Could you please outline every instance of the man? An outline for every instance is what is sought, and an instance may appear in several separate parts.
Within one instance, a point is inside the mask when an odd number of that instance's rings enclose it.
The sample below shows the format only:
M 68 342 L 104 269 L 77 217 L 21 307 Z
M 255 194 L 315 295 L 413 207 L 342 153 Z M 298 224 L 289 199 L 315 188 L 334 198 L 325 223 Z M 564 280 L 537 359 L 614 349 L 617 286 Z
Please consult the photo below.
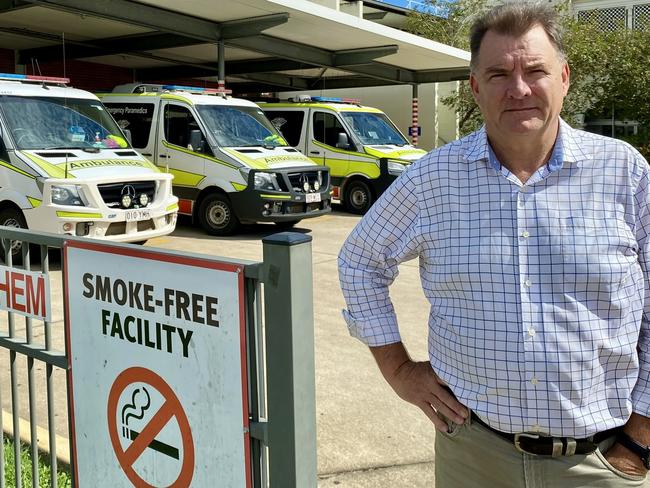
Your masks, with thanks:
M 557 15 L 548 7 L 520 2 L 499 6 L 477 19 L 471 32 L 471 88 L 486 122 L 481 130 L 428 154 L 406 171 L 376 203 L 349 236 L 339 256 L 340 282 L 349 308 L 343 312 L 351 334 L 368 344 L 385 379 L 401 398 L 421 408 L 440 432 L 436 437 L 436 487 L 576 487 L 646 486 L 650 437 L 650 296 L 647 267 L 650 243 L 650 184 L 648 163 L 626 143 L 572 129 L 558 117 L 569 86 L 570 71 L 565 58 Z M 398 263 L 419 256 L 422 285 L 431 306 L 429 322 L 429 362 L 413 362 L 402 342 L 387 288 L 396 276 Z

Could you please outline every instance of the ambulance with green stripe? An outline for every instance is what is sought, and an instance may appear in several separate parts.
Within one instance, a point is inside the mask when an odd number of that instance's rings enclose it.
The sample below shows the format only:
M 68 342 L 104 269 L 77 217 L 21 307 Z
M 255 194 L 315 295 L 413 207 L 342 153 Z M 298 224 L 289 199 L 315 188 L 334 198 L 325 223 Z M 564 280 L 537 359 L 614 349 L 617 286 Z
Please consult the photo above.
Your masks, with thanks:
M 343 203 L 350 212 L 364 214 L 377 198 L 408 165 L 426 153 L 410 144 L 384 112 L 378 109 L 361 105 L 359 100 L 328 97 L 311 97 L 307 95 L 300 95 L 286 102 L 259 104 L 267 115 L 289 143 L 300 150 L 315 162 L 329 167 L 333 184 L 332 202 Z
M 174 230 L 178 208 L 178 199 L 172 195 L 172 177 L 162 172 L 130 146 L 129 141 L 95 95 L 68 86 L 69 79 L 13 74 L 0 74 L 0 225 L 24 228 L 53 233 L 96 238 L 122 242 L 143 242 L 151 238 L 168 234 Z M 20 242 L 13 242 L 12 253 L 19 260 L 21 253 Z
M 273 222 L 287 229 L 302 220 L 330 212 L 330 185 L 328 168 L 317 164 L 287 144 L 257 105 L 248 101 L 230 97 L 227 90 L 171 85 L 131 84 L 116 87 L 112 93 L 98 95 L 122 128 L 130 130 L 134 147 L 153 160 L 161 168 L 174 175 L 174 192 L 179 198 L 180 213 L 190 215 L 211 235 L 231 235 L 241 223 Z

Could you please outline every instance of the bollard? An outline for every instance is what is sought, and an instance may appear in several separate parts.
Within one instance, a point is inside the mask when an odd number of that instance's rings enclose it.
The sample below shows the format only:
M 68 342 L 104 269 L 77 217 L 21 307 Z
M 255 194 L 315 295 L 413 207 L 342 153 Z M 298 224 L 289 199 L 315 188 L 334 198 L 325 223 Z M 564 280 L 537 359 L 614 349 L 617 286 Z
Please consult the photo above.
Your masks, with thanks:
M 270 487 L 284 487 L 315 488 L 317 483 L 316 449 L 315 378 L 312 261 L 311 236 L 292 232 L 283 232 L 263 239 L 265 327 L 267 374 L 269 477 Z

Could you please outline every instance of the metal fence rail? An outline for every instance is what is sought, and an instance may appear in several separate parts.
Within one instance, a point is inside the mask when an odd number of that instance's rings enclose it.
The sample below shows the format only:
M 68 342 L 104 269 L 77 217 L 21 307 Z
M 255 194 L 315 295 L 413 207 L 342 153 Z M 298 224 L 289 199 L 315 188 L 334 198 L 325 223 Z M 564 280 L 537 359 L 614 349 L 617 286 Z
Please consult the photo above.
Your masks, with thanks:
M 311 237 L 294 233 L 282 233 L 263 239 L 264 263 L 246 262 L 244 266 L 245 277 L 248 385 L 252 478 L 254 487 L 294 487 L 307 488 L 316 486 L 316 443 L 313 320 L 311 257 Z M 58 455 L 64 454 L 74 464 L 72 452 L 61 453 L 61 446 L 57 446 L 57 415 L 67 421 L 66 430 L 70 439 L 70 427 L 67 382 L 69 372 L 65 346 L 55 348 L 59 338 L 64 340 L 63 308 L 56 308 L 57 320 L 41 321 L 3 310 L 0 316 L 6 316 L 6 326 L 0 322 L 0 351 L 9 351 L 9 390 L 13 430 L 16 488 L 22 488 L 21 458 L 21 420 L 29 418 L 32 487 L 39 487 L 41 481 L 57 488 Z M 46 275 L 53 295 L 63 288 L 63 277 L 53 259 L 51 268 L 50 257 L 64 246 L 65 241 L 78 239 L 0 227 L 0 239 L 6 255 L 6 266 L 29 271 L 39 271 Z M 39 480 L 39 440 L 47 453 L 51 468 L 49 480 Z M 27 401 L 21 401 L 19 361 L 26 361 Z M 22 265 L 13 264 L 9 248 L 12 242 L 22 242 Z M 42 416 L 48 432 L 47 444 L 38 439 L 39 420 Z M 0 452 L 0 488 L 5 488 L 5 461 L 3 448 Z M 8 402 L 5 380 L 0 381 L 0 407 Z M 38 389 L 38 367 L 44 367 L 45 392 Z M 193 257 L 198 255 L 159 250 L 166 253 Z M 57 376 L 66 378 L 65 385 L 56 383 Z M 6 378 L 4 365 L 0 364 L 2 378 Z M 0 408 L 0 424 L 4 425 L 3 412 Z M 5 433 L 0 430 L 0 440 L 4 444 Z M 40 252 L 39 259 L 29 254 Z M 61 270 L 64 257 L 61 252 Z

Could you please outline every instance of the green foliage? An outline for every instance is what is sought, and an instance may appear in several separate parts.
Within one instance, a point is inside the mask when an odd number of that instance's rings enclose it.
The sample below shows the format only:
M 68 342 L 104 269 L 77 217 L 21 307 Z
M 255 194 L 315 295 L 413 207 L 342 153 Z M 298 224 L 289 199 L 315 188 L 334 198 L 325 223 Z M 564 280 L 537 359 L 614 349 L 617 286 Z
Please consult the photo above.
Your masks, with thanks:
M 624 25 L 612 31 L 604 32 L 599 28 L 597 16 L 586 22 L 579 22 L 572 13 L 569 0 L 556 6 L 562 15 L 562 21 L 565 32 L 565 47 L 571 71 L 571 86 L 562 111 L 563 118 L 573 125 L 578 125 L 581 113 L 598 118 L 615 108 L 616 119 L 636 120 L 643 126 L 650 128 L 650 70 L 647 62 L 650 58 L 650 29 L 640 30 L 626 29 Z M 440 12 L 441 17 L 421 12 L 410 15 L 407 27 L 409 31 L 439 42 L 467 50 L 469 46 L 468 37 L 471 24 L 476 15 L 487 8 L 488 0 L 459 0 L 452 2 L 441 0 L 428 0 L 432 11 Z M 461 134 L 467 134 L 480 126 L 482 119 L 473 98 L 467 82 L 461 82 L 460 90 L 451 96 L 441 99 L 443 103 L 457 111 Z M 629 141 L 647 155 L 650 142 L 646 134 Z
M 4 459 L 5 483 L 7 487 L 16 487 L 14 448 L 13 442 L 9 439 L 5 438 L 3 447 Z M 32 468 L 31 453 L 28 447 L 21 447 L 21 478 L 22 486 L 27 487 L 32 487 Z M 51 468 L 50 470 L 49 460 L 42 456 L 39 456 L 39 463 L 38 467 L 40 488 L 51 488 L 50 477 Z M 57 475 L 57 483 L 59 488 L 70 488 L 72 484 L 69 473 L 59 468 Z

